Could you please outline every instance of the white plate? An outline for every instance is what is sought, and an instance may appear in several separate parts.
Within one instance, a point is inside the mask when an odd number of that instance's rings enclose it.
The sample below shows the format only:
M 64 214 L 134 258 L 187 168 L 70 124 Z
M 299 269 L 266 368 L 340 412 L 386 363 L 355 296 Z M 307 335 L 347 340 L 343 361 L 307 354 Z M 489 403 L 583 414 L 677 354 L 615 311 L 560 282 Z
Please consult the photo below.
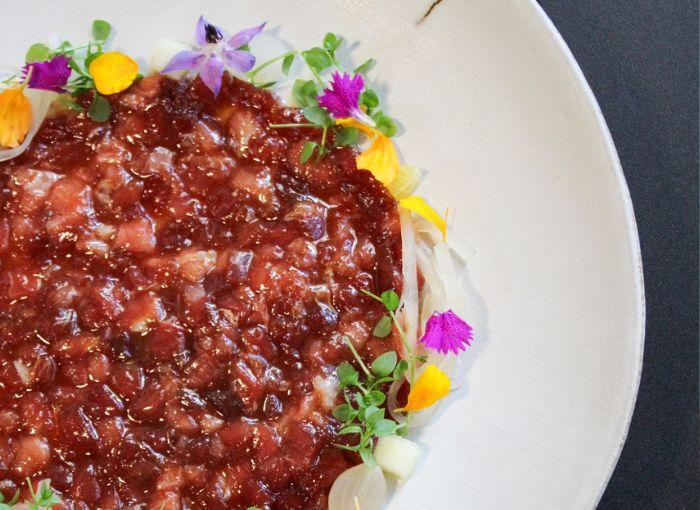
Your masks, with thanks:
M 110 20 L 117 28 L 116 46 L 147 59 L 158 37 L 190 38 L 199 13 L 231 31 L 266 20 L 280 36 L 300 47 L 318 44 L 326 31 L 334 30 L 359 43 L 354 53 L 357 63 L 372 55 L 380 62 L 371 75 L 387 98 L 389 110 L 406 128 L 398 143 L 406 160 L 431 172 L 423 193 L 439 206 L 456 209 L 456 229 L 477 251 L 470 264 L 470 279 L 475 290 L 473 321 L 477 327 L 477 345 L 467 353 L 459 389 L 436 421 L 419 437 L 427 452 L 414 478 L 397 492 L 390 509 L 587 509 L 595 506 L 612 471 L 626 435 L 640 376 L 644 325 L 643 289 L 639 248 L 632 206 L 613 144 L 594 98 L 575 62 L 551 23 L 534 2 L 519 0 L 443 0 L 422 23 L 418 23 L 431 1 L 235 1 L 202 0 L 190 2 L 124 0 L 112 3 L 82 0 L 69 2 L 16 1 L 0 20 L 4 40 L 0 53 L 1 63 L 19 62 L 28 45 L 51 35 L 82 40 L 95 16 Z

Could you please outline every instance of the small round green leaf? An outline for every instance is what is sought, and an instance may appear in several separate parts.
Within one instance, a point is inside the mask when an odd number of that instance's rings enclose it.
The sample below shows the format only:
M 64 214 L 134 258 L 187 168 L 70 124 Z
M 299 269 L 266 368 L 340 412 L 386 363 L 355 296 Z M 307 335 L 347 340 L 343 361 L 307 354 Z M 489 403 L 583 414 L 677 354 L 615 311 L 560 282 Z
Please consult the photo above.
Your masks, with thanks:
M 381 299 L 388 311 L 395 311 L 398 307 L 400 302 L 400 298 L 396 292 L 392 290 L 388 290 L 381 294 Z
M 290 69 L 295 59 L 296 54 L 290 54 L 283 59 L 282 64 L 282 71 L 285 76 L 289 74 Z
M 26 63 L 41 62 L 48 60 L 50 57 L 50 51 L 49 47 L 42 43 L 34 43 L 28 50 L 25 56 Z
M 93 36 L 96 40 L 101 42 L 106 41 L 109 36 L 111 32 L 111 25 L 107 21 L 101 20 L 94 20 L 92 26 L 92 30 Z
M 110 116 L 111 112 L 111 106 L 108 100 L 103 96 L 96 93 L 89 108 L 88 113 L 89 117 L 93 120 L 97 122 L 104 122 L 108 120 Z
M 381 355 L 377 358 L 373 362 L 370 367 L 372 373 L 379 377 L 383 377 L 391 374 L 396 366 L 397 362 L 397 355 L 394 351 L 390 351 Z
M 373 336 L 380 338 L 385 338 L 391 333 L 393 325 L 390 316 L 383 316 L 378 322 L 375 327 L 373 331 Z
M 341 386 L 349 386 L 356 385 L 359 380 L 359 375 L 357 371 L 353 366 L 346 362 L 342 362 L 337 369 L 337 374 L 339 382 Z

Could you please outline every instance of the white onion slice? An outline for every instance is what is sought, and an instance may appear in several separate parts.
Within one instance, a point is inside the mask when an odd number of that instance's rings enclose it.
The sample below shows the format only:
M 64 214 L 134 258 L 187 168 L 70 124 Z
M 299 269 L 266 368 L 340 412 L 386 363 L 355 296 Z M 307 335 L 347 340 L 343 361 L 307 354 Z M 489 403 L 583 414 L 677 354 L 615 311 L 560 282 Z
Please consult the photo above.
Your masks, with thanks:
M 181 51 L 193 49 L 188 45 L 178 40 L 167 38 L 161 38 L 156 43 L 155 48 L 150 61 L 151 70 L 155 72 L 159 72 L 163 70 L 174 56 Z M 174 78 L 178 79 L 184 77 L 187 72 L 187 70 L 173 72 L 168 74 Z
M 417 342 L 418 320 L 418 289 L 417 266 L 415 248 L 414 229 L 412 215 L 410 211 L 401 208 L 399 212 L 401 224 L 403 264 L 402 270 L 403 274 L 403 290 L 400 303 L 404 325 L 408 343 L 415 349 Z
M 362 510 L 380 510 L 383 506 L 387 492 L 387 485 L 382 469 L 378 466 L 371 468 L 364 463 L 346 470 L 336 479 L 329 493 L 328 510 L 357 510 L 358 506 Z
M 32 104 L 32 125 L 23 142 L 16 148 L 0 150 L 0 162 L 15 158 L 24 152 L 30 144 L 44 120 L 54 99 L 59 95 L 55 92 L 32 89 L 25 89 L 24 93 Z

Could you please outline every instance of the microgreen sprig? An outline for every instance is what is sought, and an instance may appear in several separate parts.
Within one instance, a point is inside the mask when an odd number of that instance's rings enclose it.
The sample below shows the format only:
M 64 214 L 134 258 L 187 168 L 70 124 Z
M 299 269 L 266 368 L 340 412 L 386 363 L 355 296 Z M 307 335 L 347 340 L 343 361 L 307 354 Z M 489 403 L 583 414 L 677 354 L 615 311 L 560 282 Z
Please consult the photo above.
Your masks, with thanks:
M 83 107 L 75 100 L 90 90 L 94 91 L 93 99 L 87 111 L 89 116 L 95 121 L 104 122 L 110 117 L 111 110 L 109 101 L 96 90 L 95 83 L 88 70 L 90 64 L 104 53 L 104 46 L 112 31 L 111 25 L 103 20 L 94 20 L 92 24 L 92 38 L 86 45 L 74 46 L 68 41 L 64 41 L 54 49 L 45 44 L 40 42 L 31 45 L 25 55 L 25 64 L 31 64 L 45 62 L 62 55 L 68 59 L 68 65 L 73 72 L 69 80 L 62 88 L 70 94 L 70 96 L 61 96 L 59 100 L 63 106 L 81 112 L 85 111 Z M 12 75 L 1 82 L 6 85 L 22 83 L 23 77 L 19 75 Z
M 31 498 L 31 500 L 20 503 L 30 510 L 51 510 L 54 506 L 62 503 L 61 499 L 56 492 L 52 489 L 48 480 L 43 480 L 38 483 L 36 490 L 34 490 L 31 480 L 27 477 L 27 482 Z M 0 492 L 0 510 L 13 510 L 19 501 L 20 491 L 18 490 L 10 501 L 5 502 Z
M 295 102 L 302 110 L 306 123 L 271 124 L 270 127 L 278 129 L 289 128 L 303 128 L 318 129 L 320 133 L 319 139 L 305 142 L 300 155 L 300 163 L 307 163 L 315 153 L 319 160 L 334 147 L 354 146 L 357 142 L 359 132 L 355 128 L 338 126 L 328 110 L 319 105 L 319 98 L 328 88 L 328 84 L 322 75 L 330 69 L 343 72 L 344 68 L 338 59 L 337 52 L 344 42 L 344 38 L 329 31 L 324 37 L 322 44 L 302 51 L 291 50 L 261 64 L 247 74 L 253 85 L 264 88 L 275 83 L 258 84 L 254 79 L 260 71 L 276 62 L 282 61 L 282 72 L 287 75 L 296 57 L 300 57 L 313 75 L 313 79 L 307 80 L 298 79 L 293 83 L 292 94 Z M 396 135 L 396 126 L 393 120 L 381 110 L 379 98 L 375 90 L 365 86 L 359 98 L 359 105 L 375 125 L 383 134 L 390 137 Z M 365 75 L 375 64 L 375 59 L 368 59 L 357 67 L 352 73 Z M 329 147 L 327 142 L 332 139 L 334 144 Z
M 409 367 L 405 360 L 399 360 L 395 351 L 389 351 L 379 356 L 368 367 L 364 362 L 349 339 L 345 336 L 343 341 L 348 345 L 360 368 L 361 373 L 346 361 L 338 365 L 337 374 L 340 387 L 343 392 L 345 402 L 337 406 L 333 411 L 333 416 L 344 424 L 338 433 L 342 435 L 354 434 L 358 436 L 358 443 L 354 445 L 335 444 L 339 448 L 357 452 L 365 463 L 372 467 L 376 464 L 372 451 L 377 437 L 405 433 L 406 426 L 386 417 L 386 409 L 382 407 L 386 400 L 386 395 L 381 389 L 382 385 L 402 379 L 404 374 Z

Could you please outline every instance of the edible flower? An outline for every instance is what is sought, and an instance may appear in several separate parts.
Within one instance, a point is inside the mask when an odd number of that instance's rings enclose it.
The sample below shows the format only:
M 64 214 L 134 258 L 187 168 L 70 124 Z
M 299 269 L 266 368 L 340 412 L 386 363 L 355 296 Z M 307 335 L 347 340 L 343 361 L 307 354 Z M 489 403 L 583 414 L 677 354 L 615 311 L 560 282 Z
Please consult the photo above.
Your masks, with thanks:
M 400 412 L 408 412 L 419 411 L 431 406 L 450 393 L 450 378 L 441 370 L 436 365 L 429 364 L 411 388 L 408 397 L 407 405 L 396 410 Z
M 347 73 L 341 74 L 337 71 L 332 74 L 329 88 L 324 89 L 323 94 L 318 97 L 318 103 L 337 119 L 352 118 L 364 124 L 374 127 L 375 123 L 373 119 L 362 110 L 359 105 L 360 95 L 364 87 L 364 77 L 360 74 L 356 74 L 352 77 Z
M 88 69 L 94 81 L 95 87 L 100 94 L 109 95 L 121 92 L 127 89 L 134 81 L 138 75 L 138 64 L 130 57 L 122 53 L 114 51 L 110 51 L 102 54 L 93 60 Z
M 446 220 L 429 205 L 423 198 L 416 196 L 411 196 L 400 199 L 399 204 L 403 207 L 421 216 L 435 225 L 443 235 L 443 238 L 446 238 L 447 228 Z
M 351 117 L 337 119 L 337 124 L 343 126 L 356 128 L 366 134 L 372 140 L 370 147 L 359 155 L 356 159 L 356 164 L 359 169 L 364 169 L 370 171 L 376 179 L 386 186 L 393 182 L 400 170 L 400 164 L 397 152 L 391 139 L 382 133 L 377 129 L 366 125 Z
M 240 31 L 225 41 L 221 29 L 207 22 L 204 17 L 200 16 L 196 29 L 196 36 L 197 50 L 183 50 L 174 55 L 162 71 L 166 74 L 171 72 L 185 70 L 195 72 L 216 97 L 219 93 L 225 66 L 243 73 L 250 71 L 255 63 L 255 58 L 250 52 L 243 49 L 248 43 L 264 29 L 266 23 Z
M 70 77 L 72 71 L 69 64 L 70 59 L 64 55 L 57 55 L 51 59 L 41 62 L 33 62 L 25 65 L 23 69 L 23 78 L 28 78 L 27 87 L 33 89 L 37 89 L 51 91 L 60 93 L 65 92 L 64 88 Z
M 29 131 L 32 121 L 32 107 L 30 101 L 24 94 L 25 84 L 18 87 L 9 88 L 0 93 L 0 146 L 7 148 L 13 148 L 20 145 Z
M 464 351 L 470 345 L 473 338 L 473 328 L 452 311 L 452 310 L 448 310 L 444 313 L 434 312 L 427 322 L 425 333 L 419 341 L 427 347 L 443 354 L 450 352 L 458 354 L 460 350 Z

